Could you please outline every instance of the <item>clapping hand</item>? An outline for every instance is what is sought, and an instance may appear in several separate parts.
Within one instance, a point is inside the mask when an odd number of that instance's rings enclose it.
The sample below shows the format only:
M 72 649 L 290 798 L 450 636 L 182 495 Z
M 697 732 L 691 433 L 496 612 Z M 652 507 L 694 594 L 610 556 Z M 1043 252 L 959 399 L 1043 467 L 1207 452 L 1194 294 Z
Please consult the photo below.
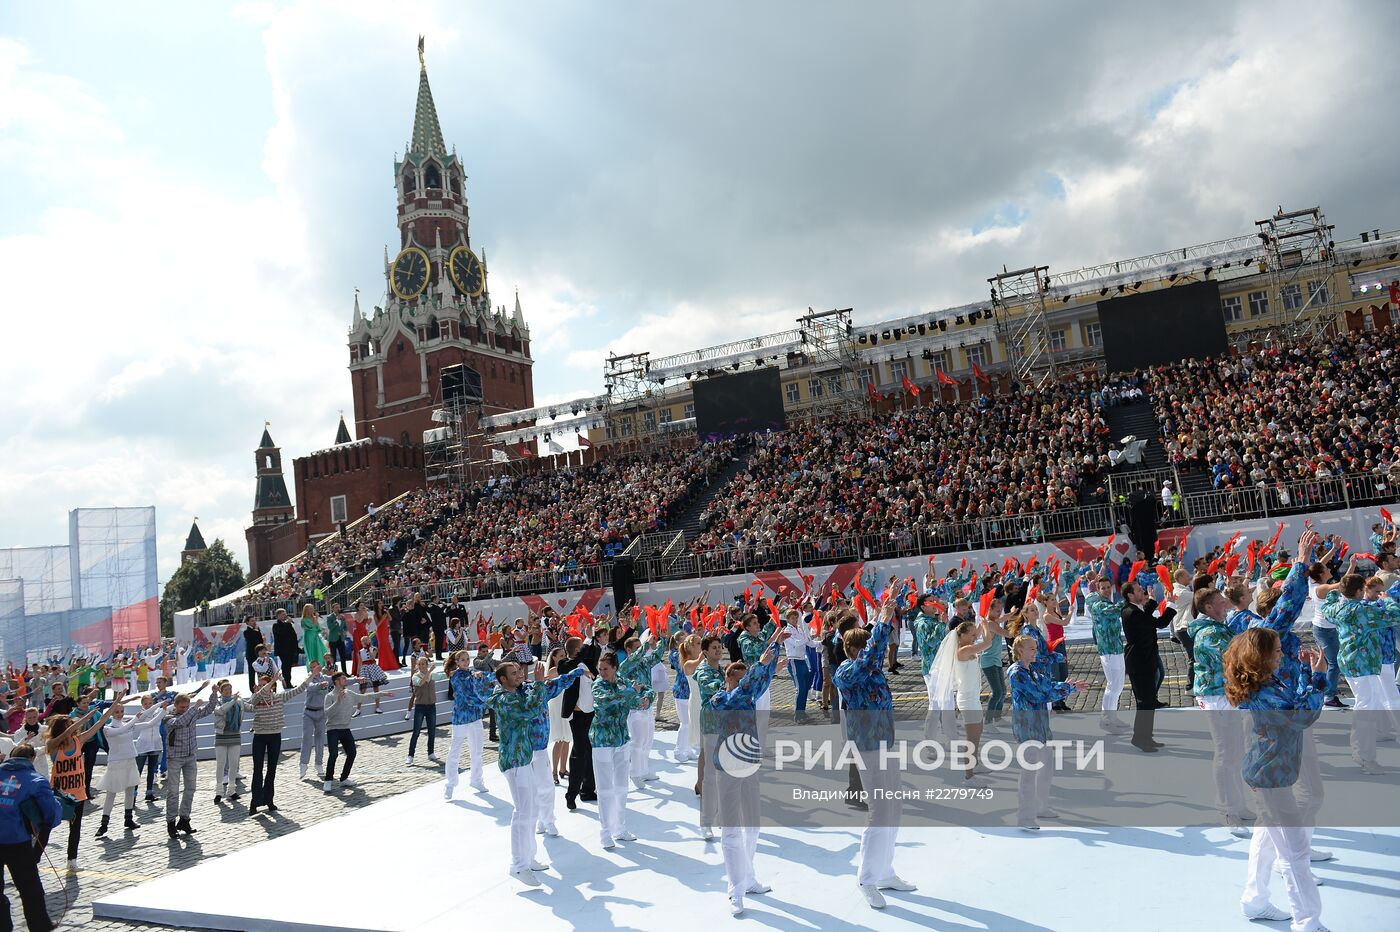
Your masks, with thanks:
M 1314 549 L 1318 543 L 1319 535 L 1310 527 L 1306 527 L 1298 541 L 1297 549 L 1298 559 L 1305 561 L 1310 560 Z

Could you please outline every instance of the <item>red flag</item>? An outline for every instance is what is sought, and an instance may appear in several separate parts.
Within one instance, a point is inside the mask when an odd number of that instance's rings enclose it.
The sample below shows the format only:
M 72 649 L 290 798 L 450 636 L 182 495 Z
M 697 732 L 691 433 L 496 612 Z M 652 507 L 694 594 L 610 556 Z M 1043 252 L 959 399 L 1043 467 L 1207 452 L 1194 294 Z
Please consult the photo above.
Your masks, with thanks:
M 1031 586 L 1027 594 L 1026 599 L 1029 602 L 1034 601 L 1040 590 L 1039 583 Z
M 979 604 L 979 610 L 980 616 L 985 618 L 989 611 L 990 606 L 995 596 L 994 590 L 989 590 L 980 597 Z
M 973 363 L 972 370 L 974 376 L 977 380 L 985 385 L 990 385 L 990 378 L 981 370 L 979 364 Z
M 1360 560 L 1366 560 L 1375 563 L 1379 562 L 1377 557 L 1373 554 L 1369 552 L 1359 552 L 1354 556 Z
M 700 630 L 699 608 L 698 604 L 690 610 L 689 616 L 692 626 L 696 631 Z
M 1337 560 L 1340 561 L 1344 559 L 1349 549 L 1349 545 L 1347 542 L 1343 541 L 1340 546 L 1338 552 Z
M 1227 541 L 1223 549 L 1223 553 L 1229 553 L 1233 548 L 1242 536 L 1243 532 L 1242 531 L 1238 531 Z
M 1165 566 L 1159 564 L 1156 568 L 1157 575 L 1163 586 L 1166 593 L 1172 592 L 1172 580 L 1170 570 Z
M 961 559 L 960 569 L 965 569 L 967 564 L 967 560 L 965 557 Z
M 873 382 L 867 382 L 866 385 L 867 395 L 872 403 L 878 402 L 882 398 L 875 389 Z
M 1221 559 L 1217 558 L 1208 565 L 1208 573 L 1215 574 L 1218 570 L 1221 563 Z
M 903 376 L 901 380 L 902 387 L 910 394 L 916 398 L 920 396 L 921 391 L 919 387 L 909 380 L 908 376 Z
M 1008 574 L 1012 568 L 1013 564 L 1013 560 L 1011 557 L 1007 557 L 1004 562 L 1001 568 L 1001 574 L 1004 576 Z
M 1135 581 L 1137 577 L 1146 567 L 1146 560 L 1140 560 L 1135 562 L 1131 565 L 1129 579 Z
M 1030 559 L 1026 564 L 1023 571 L 1028 574 L 1031 572 L 1038 559 L 1037 555 L 1032 555 Z
M 859 597 L 856 602 L 864 601 L 871 608 L 877 608 L 878 604 L 876 601 L 860 582 L 857 580 L 854 584 L 856 590 Z M 862 611 L 862 618 L 866 617 Z
M 1117 534 L 1113 534 L 1109 536 L 1104 545 L 1099 552 L 1100 558 L 1105 557 Z
M 590 440 L 583 434 L 577 434 L 577 441 L 580 448 L 591 448 L 592 444 Z
M 1241 559 L 1241 555 L 1237 553 L 1232 553 L 1227 560 L 1225 566 L 1225 575 L 1228 577 L 1233 575 Z
M 965 594 L 969 594 L 975 590 L 977 579 L 977 575 L 975 571 L 970 577 L 968 584 L 964 587 L 963 592 Z
M 1384 507 L 1380 507 L 1379 512 L 1384 521 L 1389 524 L 1395 524 L 1394 520 L 1390 512 Z
M 1257 548 L 1257 542 L 1251 541 L 1247 547 L 1246 553 L 1246 557 L 1249 573 L 1252 574 L 1254 570 L 1258 555 Z
M 820 611 L 813 611 L 811 619 L 811 630 L 813 635 L 821 635 L 823 628 L 823 620 Z
M 534 450 L 527 443 L 522 442 L 518 451 L 520 456 L 528 458 L 536 456 Z
M 954 387 L 957 387 L 959 383 L 940 368 L 936 370 L 937 374 L 937 381 L 942 384 Z
M 1282 534 L 1284 527 L 1284 523 L 1280 521 L 1276 531 L 1265 546 L 1259 555 L 1272 554 Z

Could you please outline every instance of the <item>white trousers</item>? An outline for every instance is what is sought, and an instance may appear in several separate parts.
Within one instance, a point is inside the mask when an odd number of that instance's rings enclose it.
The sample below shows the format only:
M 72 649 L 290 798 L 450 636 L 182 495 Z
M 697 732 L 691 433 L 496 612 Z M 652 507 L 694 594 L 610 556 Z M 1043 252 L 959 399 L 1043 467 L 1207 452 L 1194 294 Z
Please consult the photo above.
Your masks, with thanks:
M 1242 909 L 1247 916 L 1257 915 L 1269 902 L 1269 884 L 1277 860 L 1284 862 L 1283 878 L 1292 918 L 1291 929 L 1295 932 L 1314 932 L 1322 927 L 1320 919 L 1321 907 L 1320 894 L 1309 864 L 1310 830 L 1304 826 L 1304 813 L 1299 809 L 1292 787 L 1271 789 L 1255 789 L 1261 808 L 1259 825 L 1254 828 L 1249 854 L 1246 881 L 1241 900 Z
M 514 809 L 510 823 L 511 871 L 528 870 L 536 854 L 535 824 L 536 792 L 534 773 L 531 764 L 509 769 L 504 773 L 512 799 Z
M 624 746 L 612 748 L 600 748 L 595 746 L 592 750 L 595 784 L 598 796 L 598 804 L 601 838 L 605 844 L 625 830 L 626 799 L 628 775 L 628 748 Z
M 655 720 L 650 709 L 629 711 L 628 717 L 630 764 L 630 772 L 632 777 L 640 779 L 649 772 L 649 758 L 654 738 Z
M 306 770 L 314 752 L 315 766 L 317 773 L 323 772 L 323 758 L 326 741 L 326 710 L 303 710 L 302 742 L 300 750 L 300 768 Z
M 185 684 L 190 682 L 192 678 L 191 673 L 192 668 L 181 665 L 176 668 L 175 675 L 176 684 Z
M 1017 756 L 1024 758 L 1027 766 L 1019 768 L 1018 779 L 1018 804 L 1017 815 L 1019 824 L 1033 824 L 1037 822 L 1039 814 L 1047 809 L 1050 789 L 1054 772 L 1052 755 L 1047 747 L 1039 742 L 1022 742 L 1017 749 Z
M 239 744 L 216 744 L 214 749 L 215 753 L 215 785 L 219 791 L 218 795 L 227 795 L 226 788 L 237 793 L 237 781 L 240 777 L 239 768 L 241 749 Z
M 958 728 L 955 708 L 947 709 L 938 708 L 934 695 L 935 684 L 933 675 L 924 675 L 928 701 L 928 710 L 925 721 L 925 737 L 929 740 L 936 740 L 940 735 L 948 741 L 955 741 L 958 737 Z
M 862 766 L 861 778 L 869 807 L 868 824 L 862 835 L 859 855 L 858 884 L 874 884 L 890 879 L 894 874 L 893 860 L 897 839 L 901 804 L 896 800 L 878 797 L 877 790 L 893 793 L 900 787 L 900 771 L 892 764 L 886 769 L 880 769 L 881 757 L 878 751 L 861 750 L 859 754 Z
M 1108 718 L 1117 719 L 1117 709 L 1124 686 L 1125 677 L 1124 654 L 1101 654 L 1099 659 L 1104 672 L 1105 682 L 1102 697 L 1102 711 Z
M 1245 785 L 1241 776 L 1246 743 L 1244 717 L 1247 713 L 1234 709 L 1224 695 L 1197 697 L 1197 705 L 1205 711 L 1206 721 L 1214 744 L 1213 773 L 1216 791 L 1216 808 L 1224 815 L 1239 815 L 1247 809 Z
M 691 754 L 691 709 L 689 699 L 681 699 L 676 701 L 676 707 L 678 723 L 678 730 L 676 742 L 675 756 L 678 761 L 688 759 Z
M 553 781 L 551 755 L 549 750 L 534 751 L 531 764 L 537 793 L 536 814 L 536 828 L 555 827 L 555 805 L 556 787 Z
M 1354 698 L 1352 722 L 1351 745 L 1353 756 L 1365 763 L 1374 763 L 1376 759 L 1376 742 L 1381 730 L 1381 719 L 1386 717 L 1386 696 L 1379 674 L 1359 677 L 1346 676 Z
M 451 739 L 449 752 L 445 766 L 445 776 L 449 791 L 457 786 L 461 751 L 464 740 L 469 744 L 470 764 L 470 782 L 473 787 L 484 787 L 482 775 L 482 759 L 484 744 L 484 732 L 482 719 L 469 723 L 451 725 Z
M 1381 721 L 1380 737 L 1393 736 L 1400 732 L 1400 686 L 1396 680 L 1396 664 L 1382 664 L 1380 677 L 1385 707 L 1392 712 L 1388 721 Z
M 721 828 L 721 845 L 728 884 L 728 893 L 731 898 L 742 898 L 756 882 L 754 871 L 754 859 L 759 836 L 759 783 L 756 776 L 740 779 L 716 771 L 715 787 L 719 800 Z

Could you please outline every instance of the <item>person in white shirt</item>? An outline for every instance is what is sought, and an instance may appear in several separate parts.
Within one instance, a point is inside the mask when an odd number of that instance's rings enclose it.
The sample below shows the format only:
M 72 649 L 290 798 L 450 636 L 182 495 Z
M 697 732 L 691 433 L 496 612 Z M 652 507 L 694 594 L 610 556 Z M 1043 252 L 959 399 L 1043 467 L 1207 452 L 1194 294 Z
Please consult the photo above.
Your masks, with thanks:
M 790 609 L 784 615 L 784 630 L 788 633 L 783 645 L 788 671 L 793 680 L 796 691 L 795 708 L 795 719 L 800 724 L 805 718 L 806 703 L 812 680 L 812 673 L 808 659 L 808 648 L 820 652 L 820 646 L 812 637 L 807 623 L 797 609 Z
M 141 776 L 136 763 L 138 736 L 144 732 L 155 732 L 159 741 L 159 726 L 169 699 L 159 705 L 147 704 L 140 713 L 128 718 L 125 714 L 125 706 L 118 702 L 111 706 L 111 718 L 103 730 L 108 746 L 107 757 L 101 789 L 105 792 L 102 817 L 96 837 L 103 837 L 107 832 L 112 809 L 118 794 L 125 794 L 124 826 L 127 831 L 133 831 L 140 827 L 134 818 L 136 792 Z

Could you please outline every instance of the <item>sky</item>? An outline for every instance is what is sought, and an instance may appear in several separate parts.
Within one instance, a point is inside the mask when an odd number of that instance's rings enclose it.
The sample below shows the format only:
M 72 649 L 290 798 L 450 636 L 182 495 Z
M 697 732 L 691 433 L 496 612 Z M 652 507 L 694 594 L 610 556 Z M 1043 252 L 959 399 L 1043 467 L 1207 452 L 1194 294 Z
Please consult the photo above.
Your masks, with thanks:
M 995 271 L 1044 263 L 1054 272 L 1247 233 L 1273 209 L 1321 205 L 1341 238 L 1400 227 L 1394 100 L 1400 64 L 1380 37 L 1400 35 L 1400 3 L 1362 3 L 830 2 L 430 2 L 126 3 L 0 3 L 0 316 L 9 350 L 0 369 L 0 547 L 63 542 L 70 507 L 155 504 L 161 581 L 173 570 L 192 517 L 245 561 L 256 446 L 266 420 L 285 460 L 331 445 L 339 413 L 352 410 L 345 341 L 356 287 L 370 306 L 383 294 L 383 249 L 396 243 L 392 162 L 411 134 L 420 32 L 444 137 L 465 163 L 473 242 L 487 253 L 493 302 L 509 305 L 517 288 L 532 333 L 538 403 L 599 392 L 608 351 L 668 354 L 787 328 L 808 307 L 854 307 L 858 323 L 978 301 Z

